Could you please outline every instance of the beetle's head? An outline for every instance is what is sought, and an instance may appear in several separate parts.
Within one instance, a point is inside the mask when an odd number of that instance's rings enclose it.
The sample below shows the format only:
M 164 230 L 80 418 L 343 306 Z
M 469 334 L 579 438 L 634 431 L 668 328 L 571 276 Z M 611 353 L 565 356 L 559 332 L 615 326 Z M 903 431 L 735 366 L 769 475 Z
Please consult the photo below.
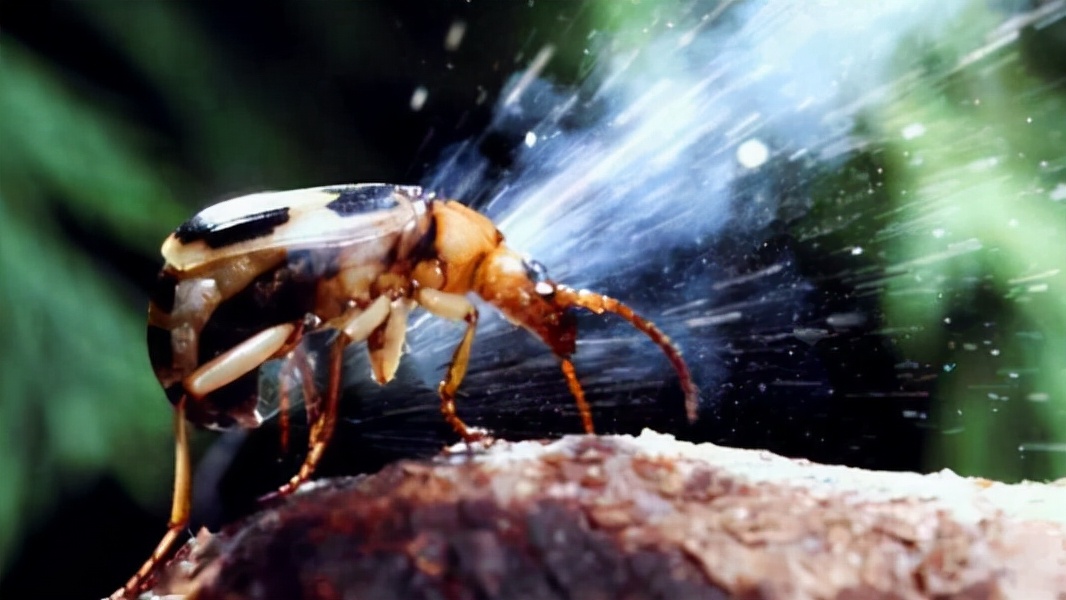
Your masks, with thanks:
M 556 294 L 557 284 L 548 278 L 546 271 L 540 263 L 525 257 L 501 244 L 483 259 L 475 276 L 474 291 L 486 301 L 494 305 L 513 323 L 523 327 L 539 337 L 560 357 L 568 357 L 574 353 L 577 333 L 575 317 L 567 311 L 568 306 L 557 301 Z
M 510 320 L 534 333 L 547 343 L 558 356 L 568 359 L 576 347 L 576 321 L 569 308 L 581 308 L 597 314 L 613 313 L 621 317 L 647 336 L 660 348 L 677 371 L 686 400 L 686 412 L 690 421 L 696 421 L 698 405 L 698 390 L 679 351 L 667 335 L 653 323 L 637 315 L 632 309 L 615 299 L 586 290 L 577 290 L 550 280 L 542 266 L 501 244 L 484 258 L 475 275 L 475 290 L 482 298 L 496 306 Z

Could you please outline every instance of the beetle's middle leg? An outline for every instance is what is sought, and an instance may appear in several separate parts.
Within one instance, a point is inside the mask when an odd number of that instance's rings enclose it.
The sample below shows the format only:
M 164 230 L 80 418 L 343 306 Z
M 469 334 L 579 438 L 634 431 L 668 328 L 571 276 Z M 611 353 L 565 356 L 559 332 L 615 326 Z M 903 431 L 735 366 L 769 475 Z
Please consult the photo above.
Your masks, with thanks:
M 456 413 L 455 394 L 466 372 L 472 343 L 478 319 L 478 311 L 466 297 L 424 287 L 417 293 L 417 302 L 432 314 L 452 320 L 464 320 L 468 325 L 461 341 L 454 351 L 452 360 L 438 389 L 441 400 L 441 410 L 445 419 L 466 442 L 470 443 L 483 438 L 484 434 L 471 430 Z
M 314 375 L 309 355 L 301 343 L 302 336 L 295 336 L 294 340 L 276 354 L 275 357 L 286 357 L 278 373 L 279 385 L 279 407 L 278 411 L 281 449 L 282 454 L 288 453 L 290 426 L 290 411 L 294 380 L 299 382 L 308 423 L 313 423 L 318 417 L 320 413 L 317 394 L 314 388 Z
M 350 344 L 365 341 L 373 331 L 388 319 L 390 312 L 390 299 L 386 296 L 380 296 L 364 309 L 354 308 L 329 323 L 338 330 L 337 336 L 331 344 L 329 350 L 329 374 L 324 404 L 318 417 L 311 426 L 308 453 L 298 472 L 277 490 L 260 499 L 266 501 L 290 494 L 310 478 L 321 459 L 335 428 L 339 401 L 344 351 Z

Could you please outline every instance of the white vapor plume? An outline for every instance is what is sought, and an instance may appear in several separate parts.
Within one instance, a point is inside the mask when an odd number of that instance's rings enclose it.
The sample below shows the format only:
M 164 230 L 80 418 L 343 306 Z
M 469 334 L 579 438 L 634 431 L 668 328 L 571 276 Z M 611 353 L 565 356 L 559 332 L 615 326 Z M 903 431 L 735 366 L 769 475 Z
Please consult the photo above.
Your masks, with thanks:
M 715 325 L 755 314 L 761 305 L 801 303 L 802 285 L 787 290 L 768 279 L 786 274 L 781 265 L 763 271 L 765 292 L 760 298 L 722 302 L 715 297 L 731 284 L 713 280 L 714 269 L 676 263 L 670 253 L 681 250 L 693 257 L 718 234 L 753 235 L 779 216 L 784 202 L 804 202 L 803 193 L 758 176 L 763 169 L 792 169 L 801 189 L 805 167 L 829 168 L 865 142 L 852 133 L 863 112 L 902 90 L 912 66 L 896 64 L 902 42 L 933 40 L 967 4 L 962 0 L 882 2 L 754 0 L 740 1 L 668 3 L 651 22 L 627 24 L 647 34 L 636 44 L 630 32 L 600 32 L 591 38 L 588 52 L 597 59 L 588 79 L 574 87 L 550 83 L 541 74 L 554 52 L 546 46 L 499 96 L 492 128 L 521 141 L 512 170 L 500 181 L 486 182 L 487 160 L 478 154 L 476 140 L 458 145 L 423 182 L 426 187 L 456 198 L 488 197 L 484 210 L 496 221 L 511 246 L 543 262 L 557 281 L 610 293 L 626 300 L 669 333 L 686 353 L 701 388 L 714 386 L 717 372 Z M 650 358 L 658 350 L 621 324 L 604 337 L 582 335 L 576 362 L 587 386 L 608 386 L 632 379 L 664 385 L 676 379 L 666 361 Z M 492 317 L 482 320 L 466 388 L 492 387 L 493 363 L 510 368 L 517 360 L 510 326 Z M 436 380 L 455 343 L 453 326 L 423 317 L 410 331 L 426 382 Z M 792 328 L 788 308 L 757 316 L 762 328 Z M 654 290 L 643 289 L 652 273 Z
M 664 15 L 657 22 L 636 24 L 658 32 L 638 48 L 614 48 L 609 41 L 593 51 L 600 55 L 594 75 L 579 88 L 566 89 L 532 78 L 543 66 L 543 51 L 528 71 L 517 76 L 497 107 L 497 128 L 529 124 L 530 112 L 543 114 L 528 132 L 513 175 L 495 191 L 487 209 L 514 247 L 525 250 L 561 274 L 592 282 L 629 261 L 651 261 L 649 253 L 692 243 L 725 227 L 758 226 L 759 209 L 732 206 L 735 181 L 752 167 L 739 160 L 737 148 L 750 143 L 768 152 L 768 160 L 829 159 L 854 146 L 850 136 L 855 117 L 893 83 L 890 65 L 902 38 L 931 37 L 964 5 L 963 1 L 858 3 L 837 1 L 803 2 L 772 1 L 678 4 L 678 14 Z M 447 188 L 453 165 L 447 161 L 428 186 Z M 576 115 L 583 123 L 576 127 L 565 124 Z

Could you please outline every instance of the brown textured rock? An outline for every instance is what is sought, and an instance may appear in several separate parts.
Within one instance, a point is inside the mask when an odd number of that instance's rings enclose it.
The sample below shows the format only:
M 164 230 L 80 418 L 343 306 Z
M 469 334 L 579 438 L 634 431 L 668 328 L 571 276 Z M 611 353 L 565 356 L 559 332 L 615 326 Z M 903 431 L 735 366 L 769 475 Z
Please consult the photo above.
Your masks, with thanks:
M 639 437 L 569 437 L 553 442 L 500 443 L 470 452 L 460 445 L 432 461 L 397 463 L 372 476 L 321 482 L 215 536 L 204 535 L 171 564 L 156 593 L 174 593 L 200 599 L 361 598 L 535 599 L 578 598 L 910 599 L 925 598 L 1066 599 L 1066 485 L 1001 484 L 942 473 L 927 475 L 873 472 L 786 459 L 769 453 L 679 442 L 647 431 Z

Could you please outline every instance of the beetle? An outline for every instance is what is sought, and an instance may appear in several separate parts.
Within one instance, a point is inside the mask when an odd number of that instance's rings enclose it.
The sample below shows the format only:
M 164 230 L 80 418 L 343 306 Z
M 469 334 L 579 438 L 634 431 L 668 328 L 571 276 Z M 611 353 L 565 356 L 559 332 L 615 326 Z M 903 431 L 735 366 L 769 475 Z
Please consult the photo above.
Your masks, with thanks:
M 140 591 L 187 525 L 190 507 L 191 473 L 186 422 L 212 429 L 258 426 L 264 419 L 258 382 L 260 365 L 280 359 L 279 386 L 283 410 L 294 386 L 302 386 L 311 424 L 308 452 L 300 470 L 273 495 L 289 494 L 310 478 L 331 437 L 337 417 L 343 354 L 349 345 L 366 342 L 373 379 L 383 386 L 393 378 L 402 353 L 409 311 L 419 306 L 434 315 L 467 324 L 438 389 L 443 417 L 466 443 L 474 442 L 484 434 L 467 426 L 456 412 L 455 395 L 465 374 L 479 314 L 466 295 L 472 292 L 501 311 L 506 318 L 540 338 L 558 358 L 586 432 L 594 433 L 591 413 L 571 360 L 576 348 L 576 321 L 570 307 L 620 315 L 660 347 L 680 377 L 688 420 L 695 420 L 699 394 L 679 351 L 660 329 L 614 298 L 568 287 L 549 279 L 543 266 L 508 247 L 492 220 L 456 201 L 440 199 L 419 187 L 385 184 L 347 184 L 244 196 L 212 205 L 178 227 L 162 244 L 164 265 L 149 299 L 147 337 L 150 362 L 174 409 L 176 464 L 173 502 L 168 530 L 149 559 L 114 597 L 131 596 Z M 328 343 L 328 377 L 323 394 L 316 393 L 301 341 L 308 333 L 324 330 L 336 333 Z

